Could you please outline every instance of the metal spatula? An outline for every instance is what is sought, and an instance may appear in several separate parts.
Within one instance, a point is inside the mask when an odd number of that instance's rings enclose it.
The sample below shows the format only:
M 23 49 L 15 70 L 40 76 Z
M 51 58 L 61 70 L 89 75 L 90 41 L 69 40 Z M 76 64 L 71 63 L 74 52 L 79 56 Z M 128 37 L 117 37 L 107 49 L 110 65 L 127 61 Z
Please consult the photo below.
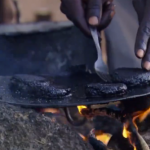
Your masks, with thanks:
M 108 69 L 102 58 L 102 53 L 98 38 L 98 33 L 96 28 L 90 27 L 91 33 L 92 36 L 96 47 L 97 53 L 98 58 L 97 59 L 94 65 L 95 70 L 97 74 L 103 81 L 107 82 L 111 82 L 111 78 L 109 74 Z

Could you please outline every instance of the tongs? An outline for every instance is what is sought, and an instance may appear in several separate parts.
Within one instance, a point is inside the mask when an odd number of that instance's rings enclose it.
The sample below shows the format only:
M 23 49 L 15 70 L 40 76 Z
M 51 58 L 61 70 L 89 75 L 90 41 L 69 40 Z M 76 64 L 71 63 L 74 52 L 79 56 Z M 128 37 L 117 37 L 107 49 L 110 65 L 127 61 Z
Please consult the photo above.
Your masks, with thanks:
M 92 36 L 96 47 L 97 53 L 97 57 L 98 57 L 94 65 L 94 68 L 97 74 L 103 81 L 107 82 L 111 82 L 111 78 L 109 74 L 109 72 L 107 66 L 104 62 L 102 58 L 102 53 L 101 48 L 99 42 L 97 29 L 93 27 L 90 27 L 91 33 Z

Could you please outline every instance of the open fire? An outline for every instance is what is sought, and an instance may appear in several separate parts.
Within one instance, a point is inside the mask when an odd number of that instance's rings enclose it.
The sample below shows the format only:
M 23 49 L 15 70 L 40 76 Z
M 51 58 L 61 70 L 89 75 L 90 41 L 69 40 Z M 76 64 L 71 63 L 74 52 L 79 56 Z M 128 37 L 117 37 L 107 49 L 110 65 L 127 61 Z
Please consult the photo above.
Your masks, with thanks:
M 78 110 L 81 115 L 85 115 L 81 113 L 83 112 L 82 111 L 89 109 L 85 106 L 83 105 L 79 106 L 77 106 Z
M 132 119 L 133 118 L 132 120 L 134 125 L 138 131 L 138 126 L 136 125 L 136 121 L 137 119 L 140 123 L 144 121 L 150 113 L 150 108 L 146 109 L 148 110 L 142 111 L 138 111 L 134 113 L 133 113 L 132 117 L 133 115 Z
M 138 120 L 140 123 L 144 121 L 149 114 L 150 112 L 150 108 L 146 109 L 148 110 L 142 111 L 138 111 L 133 113 L 132 116 L 132 123 L 130 124 L 133 124 L 134 130 L 133 132 L 133 127 L 131 131 L 129 129 L 130 123 L 131 122 L 127 120 L 123 125 L 123 127 L 122 136 L 126 139 L 128 139 L 129 143 L 133 146 L 133 150 L 139 150 L 139 148 L 136 147 L 136 143 L 140 142 L 140 149 L 145 150 L 149 150 L 149 148 L 145 141 L 140 135 L 138 132 L 138 127 L 136 121 Z M 113 135 L 106 133 L 105 133 L 102 131 L 95 131 L 94 134 L 95 138 L 100 141 L 104 143 L 106 145 L 107 145 Z M 86 116 L 85 112 L 94 112 L 94 110 L 89 110 L 91 109 L 86 106 L 77 106 L 79 112 L 82 116 Z M 95 116 L 99 114 L 97 112 L 96 114 L 91 116 L 88 114 L 90 117 L 95 117 Z M 123 116 L 123 117 L 127 117 L 125 116 L 127 115 Z M 98 112 L 98 109 L 97 110 Z M 133 133 L 134 132 L 136 133 Z M 144 149 L 143 148 L 144 146 Z
M 131 123 L 130 120 L 126 119 L 125 120 L 127 121 L 123 123 L 122 137 L 125 139 L 128 139 L 129 143 L 129 145 L 130 143 L 132 148 L 133 146 L 133 150 L 143 150 L 149 150 L 149 148 L 145 141 L 144 140 L 140 135 L 138 132 L 138 126 L 136 122 L 137 121 L 141 122 L 144 121 L 149 114 L 150 112 L 150 108 L 144 111 L 140 111 L 134 112 L 131 116 L 131 121 L 132 119 Z M 100 115 L 104 116 L 105 115 L 111 117 L 113 116 L 116 120 L 115 116 L 107 114 L 107 111 L 105 111 L 102 109 L 97 108 L 93 109 L 93 108 L 82 105 L 83 106 L 77 106 L 78 111 L 80 115 L 86 117 L 87 119 L 91 119 L 92 118 Z M 79 133 L 80 137 L 85 141 L 88 141 L 89 137 L 91 136 L 95 138 L 96 140 L 100 141 L 106 146 L 107 146 L 113 136 L 112 134 L 103 132 L 102 130 L 98 130 L 92 129 L 92 130 L 88 136 L 85 136 Z M 42 109 L 41 112 L 46 112 L 51 113 L 58 114 L 61 112 L 57 109 L 52 108 L 48 108 L 46 109 Z M 130 124 L 134 125 L 133 126 L 132 131 L 130 127 L 131 126 Z M 123 118 L 126 118 L 128 116 L 124 115 Z M 144 145 L 144 149 L 141 149 L 142 146 Z M 141 145 L 140 146 L 140 149 L 139 146 L 137 145 Z M 137 144 L 138 143 L 139 143 L 141 144 Z
M 104 133 L 104 132 L 100 130 L 96 130 L 95 133 L 95 137 L 96 139 L 101 141 L 102 142 L 106 145 L 108 144 L 112 136 L 112 135 L 108 133 Z

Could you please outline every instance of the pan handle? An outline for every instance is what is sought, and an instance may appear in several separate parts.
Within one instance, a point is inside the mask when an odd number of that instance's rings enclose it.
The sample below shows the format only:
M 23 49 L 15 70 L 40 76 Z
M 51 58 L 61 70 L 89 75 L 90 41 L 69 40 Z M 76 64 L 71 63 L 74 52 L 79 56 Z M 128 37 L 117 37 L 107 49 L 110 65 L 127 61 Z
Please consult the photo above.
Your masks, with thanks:
M 69 107 L 65 107 L 64 110 L 66 117 L 69 123 L 74 126 L 80 126 L 84 125 L 87 121 L 88 120 L 84 117 L 81 121 L 77 121 L 73 119 L 70 113 Z

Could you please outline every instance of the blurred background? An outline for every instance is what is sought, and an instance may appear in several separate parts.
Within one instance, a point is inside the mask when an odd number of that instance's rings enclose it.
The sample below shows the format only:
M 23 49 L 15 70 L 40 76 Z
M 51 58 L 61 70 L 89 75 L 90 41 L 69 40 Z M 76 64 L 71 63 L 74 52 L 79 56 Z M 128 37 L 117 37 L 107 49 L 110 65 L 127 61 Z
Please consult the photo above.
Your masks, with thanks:
M 42 14 L 46 16 L 46 15 L 48 16 L 49 14 L 49 20 L 56 21 L 63 21 L 67 20 L 65 16 L 61 13 L 59 7 L 60 9 L 60 0 L 32 0 L 32 6 L 31 4 L 31 0 L 17 0 L 20 11 L 22 15 L 20 19 L 20 22 L 24 23 L 27 22 L 37 21 L 38 16 L 42 15 Z M 29 11 L 26 11 L 27 10 Z
M 24 23 L 38 21 L 44 20 L 59 21 L 66 21 L 67 19 L 60 11 L 59 6 L 60 8 L 60 0 L 32 0 L 32 3 L 31 0 L 5 0 L 5 2 L 3 3 L 2 1 L 4 7 L 0 10 L 6 9 L 6 10 L 3 14 L 4 18 L 6 15 L 6 20 L 5 18 L 3 22 L 0 23 L 16 23 L 16 17 L 15 19 L 18 10 L 19 10 L 20 16 L 19 22 Z M 11 15 L 11 11 L 13 15 L 13 20 L 8 21 L 4 21 L 7 20 L 7 16 L 9 19 L 8 13 L 9 11 L 9 15 Z
M 43 51 L 40 53 L 46 52 L 43 58 L 39 58 L 38 61 L 43 59 L 43 61 L 48 60 L 44 57 L 50 56 L 49 58 L 50 62 L 51 62 L 49 66 L 52 66 L 51 63 L 55 61 L 54 57 L 58 58 L 56 63 L 60 62 L 60 56 L 63 60 L 57 68 L 55 65 L 56 70 L 67 64 L 76 65 L 86 64 L 90 70 L 93 69 L 93 65 L 96 59 L 96 54 L 95 47 L 92 40 L 87 38 L 75 27 L 73 25 L 71 30 L 70 27 L 70 23 L 64 14 L 61 13 L 60 8 L 60 0 L 31 0 L 11 0 L 0 0 L 0 24 L 6 24 L 8 25 L 13 24 L 13 26 L 9 26 L 5 27 L 0 26 L 0 33 L 1 35 L 13 33 L 17 34 L 21 33 L 26 34 L 30 32 L 29 37 L 22 35 L 21 38 L 15 37 L 11 38 L 7 39 L 3 37 L 1 41 L 0 42 L 4 43 L 2 40 L 5 40 L 5 45 L 1 48 L 5 54 L 7 50 L 14 49 L 13 53 L 17 48 L 19 52 L 21 47 L 22 52 L 34 50 L 36 59 L 38 58 L 37 51 Z M 134 49 L 135 38 L 138 27 L 137 16 L 133 8 L 131 0 L 114 0 L 116 7 L 116 14 L 111 23 L 105 30 L 105 35 L 102 31 L 102 40 L 101 44 L 102 48 L 104 61 L 109 65 L 110 71 L 112 71 L 117 68 L 126 67 L 140 67 L 141 63 L 139 59 L 135 58 Z M 41 36 L 41 31 L 46 30 L 44 29 L 48 29 L 46 33 Z M 36 31 L 39 32 L 38 36 L 31 33 Z M 40 47 L 39 45 L 39 41 L 42 41 Z M 62 24 L 65 20 L 68 23 Z M 53 33 L 47 32 L 49 31 L 54 31 Z M 34 40 L 34 44 L 30 42 Z M 24 56 L 25 60 L 28 56 Z M 61 53 L 65 50 L 64 54 Z M 42 53 L 38 56 L 41 57 Z M 55 21 L 58 24 L 54 24 Z M 61 26 L 61 32 L 59 31 Z M 44 44 L 42 43 L 48 41 Z M 53 54 L 49 54 L 53 52 Z M 12 59 L 14 60 L 14 56 Z M 32 67 L 35 68 L 35 66 Z

